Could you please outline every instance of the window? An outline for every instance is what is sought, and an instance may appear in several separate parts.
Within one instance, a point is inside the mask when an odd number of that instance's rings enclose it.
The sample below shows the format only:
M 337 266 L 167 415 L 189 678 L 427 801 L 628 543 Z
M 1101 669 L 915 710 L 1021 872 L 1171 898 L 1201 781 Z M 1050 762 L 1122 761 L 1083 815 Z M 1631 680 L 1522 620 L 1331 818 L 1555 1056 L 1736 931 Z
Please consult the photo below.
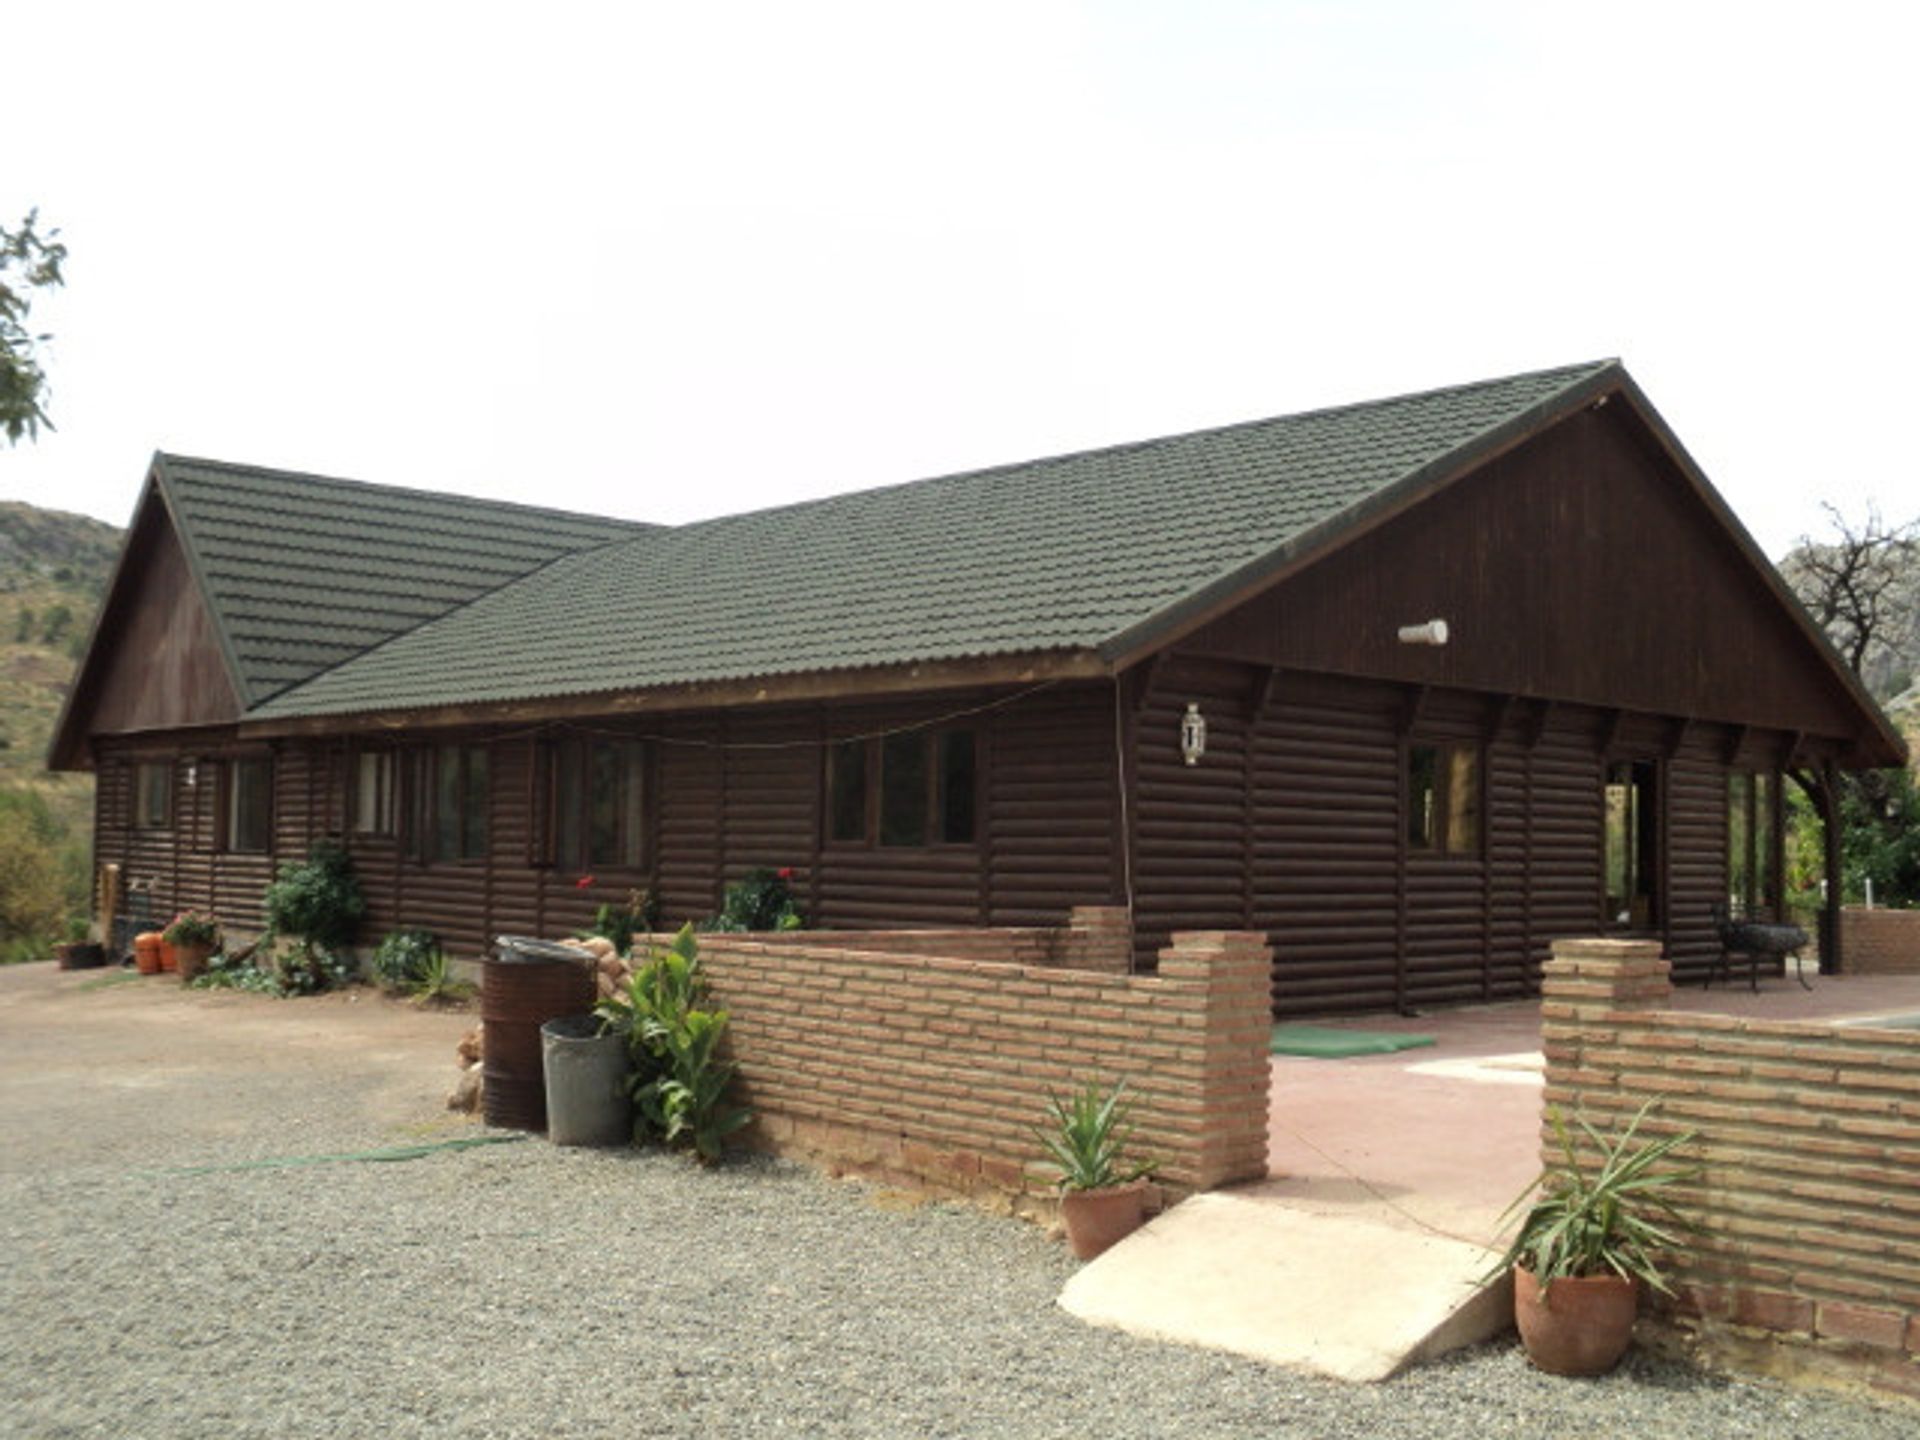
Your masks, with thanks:
M 395 769 L 393 752 L 381 750 L 360 751 L 355 757 L 352 830 L 357 836 L 392 836 L 396 822 Z
M 173 767 L 171 762 L 139 762 L 134 770 L 135 786 L 134 802 L 135 826 L 145 829 L 167 828 L 171 823 L 171 810 Z
M 1770 918 L 1776 915 L 1780 895 L 1777 841 L 1779 818 L 1776 813 L 1777 776 L 1769 772 L 1732 771 L 1728 776 L 1727 842 L 1728 910 L 1733 917 Z
M 920 847 L 932 844 L 970 844 L 975 840 L 977 803 L 977 745 L 972 729 L 892 734 L 875 741 L 847 741 L 835 745 L 828 756 L 828 834 L 832 841 L 847 843 L 877 843 L 890 847 Z
M 242 853 L 266 853 L 271 847 L 272 761 L 266 757 L 241 757 L 227 767 L 227 850 Z
M 447 745 L 406 751 L 404 770 L 404 851 L 409 857 L 422 861 L 452 861 L 484 859 L 488 849 L 489 759 L 485 746 Z
M 551 751 L 552 813 L 552 863 L 569 871 L 602 867 L 640 868 L 645 858 L 646 753 L 643 744 L 634 740 L 560 743 Z
M 1659 832 L 1656 763 L 1649 760 L 1616 760 L 1606 764 L 1603 797 L 1605 898 L 1603 920 L 1608 927 L 1648 930 L 1658 923 L 1657 885 Z
M 1467 743 L 1413 743 L 1407 749 L 1407 841 L 1409 850 L 1442 855 L 1469 856 L 1480 853 L 1482 805 L 1479 746 Z

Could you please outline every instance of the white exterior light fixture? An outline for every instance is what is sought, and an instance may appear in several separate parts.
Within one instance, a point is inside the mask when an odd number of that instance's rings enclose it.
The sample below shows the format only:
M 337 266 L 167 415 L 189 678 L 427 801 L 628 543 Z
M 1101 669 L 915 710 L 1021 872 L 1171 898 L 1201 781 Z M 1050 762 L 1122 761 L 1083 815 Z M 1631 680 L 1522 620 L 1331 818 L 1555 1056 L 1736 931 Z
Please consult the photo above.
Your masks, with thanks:
M 1186 764 L 1193 767 L 1204 754 L 1206 747 L 1207 723 L 1196 702 L 1190 702 L 1181 721 L 1180 730 L 1181 753 Z
M 1401 643 L 1420 645 L 1443 646 L 1449 642 L 1449 627 L 1444 619 L 1436 618 L 1420 624 L 1403 626 L 1398 629 L 1398 638 Z

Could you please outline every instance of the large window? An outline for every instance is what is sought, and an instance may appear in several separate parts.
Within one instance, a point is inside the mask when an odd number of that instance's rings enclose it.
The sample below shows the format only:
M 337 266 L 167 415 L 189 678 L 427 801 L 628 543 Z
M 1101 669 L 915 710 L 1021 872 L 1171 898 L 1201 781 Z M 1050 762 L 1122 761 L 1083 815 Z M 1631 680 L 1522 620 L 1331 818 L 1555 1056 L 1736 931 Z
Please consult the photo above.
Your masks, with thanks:
M 478 745 L 448 745 L 406 751 L 403 831 L 407 854 L 422 861 L 455 861 L 484 859 L 488 848 L 488 815 L 490 790 L 488 750 Z
M 1733 771 L 1728 776 L 1727 835 L 1728 911 L 1735 917 L 1769 919 L 1777 916 L 1780 893 L 1779 849 L 1776 844 L 1780 819 L 1778 813 L 1778 776 L 1769 772 Z
M 272 763 L 269 757 L 242 757 L 231 762 L 227 768 L 226 849 L 242 853 L 265 853 L 271 848 L 272 803 Z
M 843 843 L 878 843 L 889 848 L 972 843 L 976 835 L 978 765 L 975 733 L 971 729 L 903 732 L 878 739 L 841 742 L 830 751 L 827 778 L 829 839 Z
M 395 833 L 397 813 L 394 752 L 387 750 L 360 751 L 354 758 L 352 832 L 358 836 L 390 836 Z
M 167 828 L 171 823 L 173 767 L 169 761 L 139 762 L 134 768 L 134 817 L 136 826 L 145 829 Z
M 556 745 L 551 753 L 552 860 L 561 869 L 640 868 L 645 862 L 646 753 L 638 741 L 571 741 Z
M 1480 854 L 1482 798 L 1480 750 L 1477 744 L 1458 742 L 1413 743 L 1407 747 L 1407 842 L 1410 851 L 1441 855 L 1472 856 Z
M 1657 766 L 1652 760 L 1615 760 L 1606 764 L 1603 790 L 1605 899 L 1604 920 L 1607 927 L 1640 930 L 1658 925 L 1659 821 Z

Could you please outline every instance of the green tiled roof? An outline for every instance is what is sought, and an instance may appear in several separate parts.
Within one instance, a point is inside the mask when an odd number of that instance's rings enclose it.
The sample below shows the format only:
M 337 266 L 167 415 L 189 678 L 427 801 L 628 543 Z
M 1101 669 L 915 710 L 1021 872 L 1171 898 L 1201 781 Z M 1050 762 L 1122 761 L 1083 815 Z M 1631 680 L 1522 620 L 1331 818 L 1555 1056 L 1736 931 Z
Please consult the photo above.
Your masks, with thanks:
M 208 601 L 245 706 L 251 706 L 569 554 L 630 538 L 650 527 L 538 508 L 159 454 L 152 471 Z
M 1053 651 L 1116 657 L 1292 556 L 1310 552 L 1373 508 L 1449 475 L 1481 453 L 1624 377 L 1615 362 L 1600 362 L 912 483 L 645 533 L 603 550 L 568 557 L 414 629 L 257 707 L 249 719 L 274 719 L 587 694 L 834 669 Z

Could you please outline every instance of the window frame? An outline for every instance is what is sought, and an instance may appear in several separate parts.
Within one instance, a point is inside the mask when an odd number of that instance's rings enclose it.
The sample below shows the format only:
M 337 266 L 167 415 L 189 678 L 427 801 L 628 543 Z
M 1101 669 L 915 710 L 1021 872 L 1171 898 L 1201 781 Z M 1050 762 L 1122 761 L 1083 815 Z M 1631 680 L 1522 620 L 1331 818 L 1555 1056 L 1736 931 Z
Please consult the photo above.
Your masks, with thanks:
M 1454 736 L 1421 734 L 1409 737 L 1402 746 L 1401 763 L 1402 822 L 1401 840 L 1408 858 L 1452 863 L 1481 862 L 1486 854 L 1488 782 L 1485 741 Z M 1467 756 L 1472 763 L 1472 835 L 1461 840 L 1453 835 L 1454 819 L 1460 812 L 1451 802 L 1457 773 L 1453 762 L 1456 756 Z M 1421 806 L 1416 788 L 1416 758 L 1420 751 L 1433 752 L 1434 760 L 1426 793 L 1432 798 L 1427 805 Z M 1425 823 L 1416 833 L 1416 822 L 1424 819 Z
M 1667 767 L 1665 761 L 1653 755 L 1624 752 L 1602 755 L 1600 765 L 1600 847 L 1599 902 L 1602 933 L 1653 935 L 1664 930 L 1669 899 L 1665 871 L 1667 835 L 1666 800 Z M 1623 875 L 1627 918 L 1620 918 L 1612 892 L 1614 825 L 1608 792 L 1616 783 L 1614 773 L 1622 767 L 1626 769 L 1629 809 L 1620 838 L 1629 845 L 1626 860 L 1631 867 L 1636 854 L 1641 862 Z M 1646 915 L 1636 918 L 1632 913 L 1633 903 L 1643 892 L 1646 900 Z M 1646 785 L 1641 786 L 1634 772 L 1645 770 Z M 1633 805 L 1635 793 L 1645 798 L 1645 805 Z M 1632 882 L 1645 879 L 1644 891 Z
M 1764 921 L 1779 920 L 1784 913 L 1784 854 L 1783 775 L 1778 769 L 1741 764 L 1727 768 L 1726 859 L 1726 906 L 1731 918 Z M 1743 854 L 1736 858 L 1736 818 L 1740 823 Z
M 398 837 L 401 809 L 399 793 L 400 769 L 397 752 L 391 748 L 367 747 L 353 750 L 348 777 L 349 834 L 354 841 L 391 841 Z M 369 815 L 365 804 L 366 788 L 363 782 L 370 761 L 373 767 L 374 814 Z
M 133 829 L 145 831 L 171 830 L 174 825 L 175 816 L 174 793 L 177 766 L 173 759 L 136 759 L 132 764 L 133 803 L 132 808 Z M 157 796 L 162 802 L 157 814 L 149 802 Z M 150 776 L 161 781 L 157 788 L 149 784 Z
M 573 737 L 548 743 L 541 761 L 545 786 L 542 826 L 544 837 L 541 859 L 548 866 L 588 873 L 604 871 L 637 875 L 645 872 L 652 861 L 655 777 L 653 747 L 637 737 Z M 594 780 L 598 758 L 610 754 L 615 773 L 611 852 L 595 851 L 596 833 L 602 818 L 595 813 L 594 802 L 603 792 Z
M 400 752 L 398 783 L 399 839 L 403 856 L 421 866 L 470 866 L 490 863 L 492 842 L 492 746 L 487 741 L 451 740 L 410 746 Z M 447 837 L 443 801 L 449 757 L 457 768 L 452 786 L 457 812 L 453 822 L 455 841 L 450 854 L 443 844 Z M 476 798 L 476 768 L 485 774 Z
M 266 752 L 227 755 L 221 768 L 220 849 L 225 853 L 243 855 L 271 855 L 273 850 L 275 811 L 275 770 L 273 754 Z M 251 785 L 250 776 L 260 776 L 259 813 L 247 818 L 258 824 L 259 832 L 242 834 L 242 808 Z
M 839 849 L 930 850 L 959 851 L 978 848 L 981 842 L 982 788 L 984 781 L 982 732 L 974 725 L 952 725 L 893 731 L 882 735 L 860 736 L 829 742 L 823 763 L 821 832 L 826 846 Z M 888 839 L 888 750 L 917 740 L 922 774 L 918 779 L 920 828 L 918 839 Z M 965 809 L 969 832 L 964 839 L 949 838 L 949 738 L 963 735 L 969 737 L 970 799 Z M 843 817 L 841 784 L 846 763 L 854 755 L 860 756 L 859 835 L 847 834 L 839 822 Z

